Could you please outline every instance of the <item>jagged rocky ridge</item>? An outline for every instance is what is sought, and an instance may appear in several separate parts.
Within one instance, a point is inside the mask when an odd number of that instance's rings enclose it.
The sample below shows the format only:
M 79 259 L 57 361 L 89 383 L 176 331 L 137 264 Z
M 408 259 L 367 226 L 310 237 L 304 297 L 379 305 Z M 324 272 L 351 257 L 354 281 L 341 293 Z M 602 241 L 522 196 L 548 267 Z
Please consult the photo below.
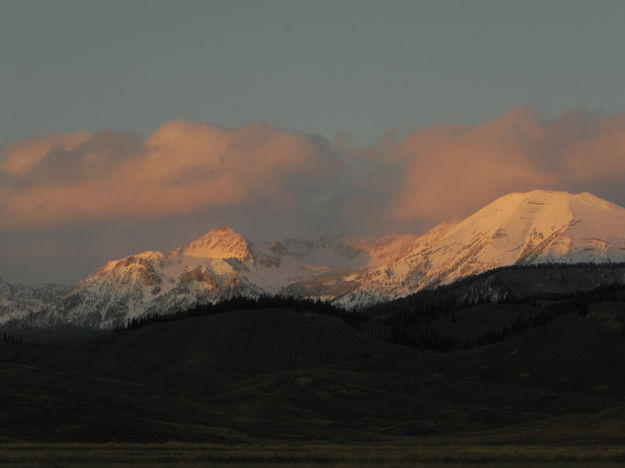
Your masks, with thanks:
M 221 226 L 193 242 L 167 253 L 145 252 L 109 262 L 95 273 L 77 284 L 61 298 L 45 309 L 37 308 L 27 317 L 15 317 L 30 325 L 47 326 L 63 322 L 98 328 L 109 328 L 124 324 L 128 319 L 151 313 L 169 313 L 201 303 L 213 302 L 237 295 L 284 294 L 328 299 L 349 309 L 402 297 L 422 289 L 452 282 L 460 278 L 502 266 L 520 264 L 598 262 L 625 262 L 625 209 L 587 193 L 575 194 L 537 190 L 527 193 L 514 193 L 501 197 L 464 220 L 441 224 L 423 235 L 393 234 L 369 239 L 347 238 L 322 238 L 314 241 L 290 239 L 283 241 L 254 244 L 230 228 Z

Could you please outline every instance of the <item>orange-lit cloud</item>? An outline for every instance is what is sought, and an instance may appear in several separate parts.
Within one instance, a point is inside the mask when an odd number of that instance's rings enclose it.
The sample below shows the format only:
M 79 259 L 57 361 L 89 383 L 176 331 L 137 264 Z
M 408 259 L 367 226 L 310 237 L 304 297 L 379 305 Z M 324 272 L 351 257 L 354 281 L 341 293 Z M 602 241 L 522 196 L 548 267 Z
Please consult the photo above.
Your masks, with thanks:
M 542 188 L 575 192 L 587 191 L 625 206 L 625 116 L 609 116 L 571 110 L 553 120 L 544 120 L 527 108 L 517 108 L 496 119 L 476 125 L 430 127 L 401 136 L 391 133 L 373 147 L 357 148 L 338 140 L 334 146 L 324 137 L 257 124 L 233 129 L 182 120 L 167 123 L 145 138 L 121 131 L 90 132 L 30 138 L 0 148 L 0 274 L 23 281 L 74 281 L 91 272 L 108 259 L 147 249 L 168 250 L 193 239 L 220 224 L 229 224 L 254 239 L 277 239 L 289 236 L 309 238 L 329 234 L 376 234 L 407 230 L 417 233 L 442 220 L 468 215 L 504 193 Z
M 79 133 L 28 139 L 0 148 L 0 230 L 56 227 L 78 222 L 107 223 L 119 220 L 150 220 L 189 216 L 214 208 L 229 212 L 228 223 L 238 216 L 257 226 L 260 211 L 273 210 L 275 230 L 297 225 L 305 233 L 354 232 L 391 230 L 403 226 L 422 226 L 453 217 L 464 216 L 505 193 L 540 188 L 575 191 L 589 191 L 619 203 L 625 202 L 625 116 L 605 116 L 579 111 L 568 112 L 553 120 L 543 120 L 528 108 L 517 108 L 494 120 L 477 125 L 429 127 L 401 137 L 390 135 L 373 148 L 333 148 L 325 138 L 300 132 L 291 132 L 261 124 L 232 129 L 195 122 L 180 121 L 168 122 L 144 139 L 122 132 Z
M 165 124 L 143 141 L 132 135 L 119 132 L 81 133 L 21 141 L 1 149 L 0 164 L 0 215 L 3 229 L 42 227 L 77 221 L 104 221 L 130 217 L 139 219 L 185 214 L 205 207 L 237 205 L 264 200 L 272 205 L 284 207 L 297 202 L 298 194 L 294 181 L 301 177 L 319 179 L 336 171 L 340 164 L 323 138 L 300 133 L 287 132 L 265 125 L 255 125 L 237 129 L 227 129 L 200 123 L 178 121 Z
M 87 140 L 92 136 L 88 131 L 82 131 L 72 134 L 63 134 L 39 137 L 20 141 L 6 146 L 0 150 L 4 157 L 0 162 L 0 170 L 9 174 L 20 175 L 25 174 L 44 159 L 50 150 L 55 147 L 62 150 L 70 151 L 81 143 Z
M 396 167 L 397 178 L 389 189 L 388 213 L 391 217 L 402 219 L 424 218 L 438 220 L 465 215 L 505 193 L 543 188 L 558 190 L 577 190 L 598 191 L 601 182 L 620 181 L 624 187 L 620 195 L 625 201 L 625 117 L 605 117 L 579 111 L 571 111 L 554 120 L 544 121 L 528 108 L 518 108 L 495 120 L 473 126 L 441 126 L 424 129 L 380 146 L 374 154 L 391 167 Z

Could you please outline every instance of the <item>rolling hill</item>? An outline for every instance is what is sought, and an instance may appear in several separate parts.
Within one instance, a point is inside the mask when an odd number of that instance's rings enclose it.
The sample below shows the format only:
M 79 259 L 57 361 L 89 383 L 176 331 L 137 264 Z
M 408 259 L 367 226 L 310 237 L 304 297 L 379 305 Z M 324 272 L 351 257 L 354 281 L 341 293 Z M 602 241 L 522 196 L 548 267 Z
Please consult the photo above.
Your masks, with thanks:
M 625 362 L 617 357 L 623 355 L 623 303 L 597 303 L 586 316 L 571 313 L 497 343 L 449 353 L 435 353 L 376 341 L 335 318 L 294 309 L 239 310 L 163 323 L 154 323 L 135 330 L 115 332 L 70 346 L 25 344 L 0 345 L 0 397 L 4 402 L 2 441 L 190 441 L 239 442 L 288 441 L 347 442 L 412 440 L 438 440 L 442 437 L 469 438 L 478 433 L 503 434 L 500 439 L 531 441 L 549 426 L 550 442 L 564 443 L 572 430 L 558 424 L 575 419 L 579 439 L 582 428 L 598 424 L 594 415 L 618 413 L 623 406 Z M 617 426 L 604 425 L 600 439 L 625 442 Z

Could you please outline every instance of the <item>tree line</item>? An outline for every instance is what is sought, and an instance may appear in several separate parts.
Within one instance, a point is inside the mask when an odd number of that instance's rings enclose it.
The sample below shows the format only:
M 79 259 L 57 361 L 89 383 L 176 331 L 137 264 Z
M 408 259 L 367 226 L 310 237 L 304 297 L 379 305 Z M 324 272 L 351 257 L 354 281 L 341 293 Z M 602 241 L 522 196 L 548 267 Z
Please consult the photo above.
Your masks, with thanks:
M 587 270 L 599 267 L 611 270 L 625 268 L 625 263 L 550 263 L 548 264 L 538 264 L 503 266 L 480 273 L 462 278 L 452 283 L 421 290 L 413 294 L 390 301 L 366 307 L 360 311 L 368 316 L 378 316 L 404 309 L 414 311 L 420 316 L 431 314 L 435 315 L 440 311 L 448 311 L 454 309 L 492 302 L 490 295 L 471 288 L 464 290 L 465 294 L 460 294 L 464 287 L 469 286 L 474 282 L 492 276 L 491 287 L 501 287 L 501 292 L 506 295 L 497 302 L 502 303 L 518 304 L 519 300 L 514 295 L 497 276 L 498 273 L 515 271 L 527 271 L 549 269 L 556 273 L 560 271 L 575 269 Z
M 2 337 L 2 341 L 0 341 L 4 344 L 21 344 L 22 342 L 22 336 L 20 335 L 12 335 L 6 332 L 3 332 Z
M 363 327 L 369 335 L 396 344 L 440 352 L 448 352 L 496 343 L 512 336 L 521 334 L 530 329 L 546 325 L 557 317 L 569 314 L 587 315 L 590 304 L 606 301 L 625 299 L 625 285 L 621 283 L 614 283 L 599 286 L 591 291 L 564 293 L 539 293 L 519 299 L 510 297 L 499 303 L 535 306 L 540 307 L 540 311 L 535 315 L 529 316 L 518 315 L 513 322 L 498 328 L 489 328 L 471 337 L 459 337 L 438 328 L 434 323 L 444 317 L 454 323 L 456 310 L 473 306 L 476 304 L 469 304 L 447 300 L 439 302 L 429 308 L 425 304 L 418 307 L 398 309 L 393 313 L 386 313 L 373 318 Z M 481 303 L 494 303 L 491 301 L 485 301 Z
M 165 315 L 152 313 L 129 320 L 126 325 L 115 329 L 118 331 L 138 329 L 153 323 L 162 323 L 182 320 L 193 317 L 208 316 L 241 309 L 269 309 L 273 308 L 301 310 L 336 317 L 355 327 L 359 327 L 364 320 L 361 313 L 347 311 L 343 308 L 324 300 L 278 295 L 263 295 L 256 297 L 235 296 L 215 303 L 199 304 L 189 309 Z
M 455 336 L 436 326 L 435 322 L 442 317 L 447 317 L 454 323 L 456 310 L 494 302 L 486 295 L 473 294 L 467 297 L 459 287 L 468 284 L 476 278 L 501 270 L 542 268 L 540 265 L 504 267 L 431 290 L 424 290 L 398 300 L 357 310 L 347 310 L 330 302 L 317 299 L 278 295 L 264 295 L 257 297 L 236 296 L 214 303 L 200 304 L 189 309 L 165 315 L 153 313 L 132 319 L 115 331 L 138 329 L 153 323 L 171 322 L 193 317 L 213 315 L 239 309 L 258 309 L 285 308 L 313 312 L 338 318 L 373 337 L 396 344 L 441 352 L 447 352 L 491 344 L 525 332 L 529 329 L 545 325 L 558 316 L 573 313 L 586 315 L 590 304 L 608 300 L 625 300 L 625 285 L 618 283 L 603 285 L 589 291 L 562 293 L 538 293 L 518 298 L 508 291 L 497 303 L 538 306 L 541 310 L 536 314 L 528 316 L 520 315 L 512 322 L 500 328 L 490 328 L 470 337 Z M 562 264 L 547 266 L 556 270 L 560 268 L 591 268 L 589 264 Z M 622 268 L 625 264 L 601 265 L 608 268 Z M 493 284 L 498 285 L 496 276 Z

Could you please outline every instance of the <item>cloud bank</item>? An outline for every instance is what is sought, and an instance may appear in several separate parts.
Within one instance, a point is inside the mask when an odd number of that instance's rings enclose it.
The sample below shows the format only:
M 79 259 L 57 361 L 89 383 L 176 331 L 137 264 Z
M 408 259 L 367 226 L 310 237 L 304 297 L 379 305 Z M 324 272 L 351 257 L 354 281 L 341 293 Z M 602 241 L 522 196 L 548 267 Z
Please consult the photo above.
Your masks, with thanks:
M 228 129 L 195 122 L 176 121 L 165 124 L 142 142 L 136 135 L 112 131 L 97 133 L 81 132 L 71 135 L 58 135 L 17 142 L 2 149 L 3 158 L 0 164 L 0 213 L 3 229 L 43 227 L 75 222 L 109 222 L 130 217 L 137 220 L 186 214 L 208 207 L 237 206 L 261 202 L 284 209 L 295 209 L 300 197 L 298 182 L 300 178 L 315 179 L 332 176 L 340 170 L 340 162 L 323 137 L 283 131 L 266 125 L 255 125 L 237 129 Z
M 625 116 L 608 117 L 580 111 L 570 111 L 551 121 L 542 120 L 530 109 L 518 108 L 497 119 L 476 126 L 442 126 L 421 130 L 380 148 L 378 155 L 390 164 L 400 165 L 402 170 L 389 207 L 390 216 L 401 218 L 425 218 L 438 219 L 465 214 L 508 192 L 545 188 L 573 191 L 592 191 L 601 196 L 608 196 L 621 203 L 625 198 Z M 618 190 L 606 191 L 618 185 L 623 186 Z
M 86 131 L 23 140 L 0 148 L 0 215 L 3 229 L 43 227 L 83 221 L 108 222 L 123 218 L 139 219 L 177 216 L 212 207 L 264 206 L 284 212 L 304 212 L 321 199 L 329 211 L 346 213 L 360 208 L 363 212 L 351 215 L 380 220 L 437 220 L 466 214 L 506 192 L 530 190 L 537 187 L 561 190 L 609 190 L 617 202 L 625 197 L 625 116 L 610 117 L 572 110 L 551 121 L 542 120 L 530 109 L 520 107 L 492 121 L 472 126 L 440 126 L 427 128 L 382 142 L 375 147 L 355 150 L 333 149 L 326 138 L 260 124 L 231 129 L 195 122 L 178 121 L 167 123 L 143 140 L 133 134 L 115 131 L 92 133 Z
M 310 237 L 333 232 L 362 234 L 422 229 L 449 218 L 464 216 L 505 193 L 543 188 L 576 192 L 587 191 L 625 205 L 625 115 L 610 116 L 582 111 L 570 111 L 547 121 L 528 108 L 517 108 L 496 119 L 476 125 L 442 125 L 421 129 L 399 137 L 388 137 L 373 147 L 350 149 L 334 147 L 325 137 L 258 124 L 232 129 L 197 122 L 177 121 L 166 123 L 145 138 L 122 131 L 82 132 L 25 139 L 0 148 L 0 241 L 26 231 L 39 244 L 49 231 L 60 232 L 68 226 L 87 226 L 92 233 L 105 226 L 132 225 L 135 238 L 141 238 L 140 225 L 145 222 L 146 229 L 168 225 L 183 240 L 222 223 L 233 224 L 249 235 L 303 235 Z M 80 243 L 80 228 L 74 228 L 73 239 Z M 9 249 L 12 242 L 4 242 L 0 250 Z M 123 246 L 116 245 L 116 252 L 124 253 Z

